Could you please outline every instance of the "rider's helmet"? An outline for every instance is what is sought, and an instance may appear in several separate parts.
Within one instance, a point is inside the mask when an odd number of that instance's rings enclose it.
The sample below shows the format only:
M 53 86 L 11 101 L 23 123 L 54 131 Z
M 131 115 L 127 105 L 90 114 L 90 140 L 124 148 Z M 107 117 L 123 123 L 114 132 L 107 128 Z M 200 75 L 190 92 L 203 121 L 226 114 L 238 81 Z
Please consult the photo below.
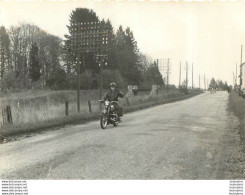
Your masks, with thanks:
M 116 87 L 116 83 L 115 82 L 111 82 L 113 83 L 110 83 L 110 87 Z

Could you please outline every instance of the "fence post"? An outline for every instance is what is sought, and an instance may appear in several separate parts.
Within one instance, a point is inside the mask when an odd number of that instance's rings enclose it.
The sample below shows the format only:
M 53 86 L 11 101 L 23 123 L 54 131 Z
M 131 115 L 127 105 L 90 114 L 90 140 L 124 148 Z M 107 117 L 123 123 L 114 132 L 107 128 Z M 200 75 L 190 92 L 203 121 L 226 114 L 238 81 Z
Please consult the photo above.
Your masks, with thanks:
M 69 102 L 67 100 L 65 103 L 65 113 L 67 117 L 69 114 Z
M 13 123 L 12 119 L 12 115 L 11 108 L 10 106 L 7 106 L 3 108 L 2 111 L 2 118 L 3 124 L 7 124 L 5 123 L 12 124 Z
M 12 115 L 10 106 L 7 106 L 7 119 L 9 124 L 10 124 L 14 123 L 12 121 Z
M 130 106 L 130 103 L 128 97 L 126 97 L 127 106 Z
M 91 102 L 89 99 L 88 102 L 89 112 L 92 113 Z
M 6 110 L 4 106 L 2 109 L 2 123 L 5 124 L 6 122 Z

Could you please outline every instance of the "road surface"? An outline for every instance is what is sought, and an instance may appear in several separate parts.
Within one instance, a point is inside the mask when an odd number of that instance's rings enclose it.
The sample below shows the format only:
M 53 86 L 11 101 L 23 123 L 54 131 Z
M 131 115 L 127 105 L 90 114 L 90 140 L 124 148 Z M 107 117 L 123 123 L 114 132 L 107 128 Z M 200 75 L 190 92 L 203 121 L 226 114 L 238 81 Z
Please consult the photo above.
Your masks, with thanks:
M 123 118 L 123 122 L 117 127 L 110 126 L 105 130 L 100 130 L 99 120 L 82 125 L 70 126 L 57 130 L 44 132 L 27 137 L 22 137 L 15 141 L 0 145 L 0 179 L 7 179 L 228 179 L 245 178 L 243 144 L 237 131 L 238 120 L 233 114 L 229 106 L 229 97 L 227 92 L 218 92 L 214 94 L 205 93 L 189 99 L 159 106 L 127 114 Z

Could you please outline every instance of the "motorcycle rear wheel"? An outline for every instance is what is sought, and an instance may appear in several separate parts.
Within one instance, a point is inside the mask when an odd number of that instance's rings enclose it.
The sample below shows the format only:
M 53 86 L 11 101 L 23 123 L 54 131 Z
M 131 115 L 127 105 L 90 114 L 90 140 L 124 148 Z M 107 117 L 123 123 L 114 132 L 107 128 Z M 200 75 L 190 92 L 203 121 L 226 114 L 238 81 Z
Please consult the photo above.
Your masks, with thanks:
M 108 122 L 107 123 L 107 118 L 105 114 L 102 114 L 100 120 L 100 124 L 102 129 L 106 129 Z

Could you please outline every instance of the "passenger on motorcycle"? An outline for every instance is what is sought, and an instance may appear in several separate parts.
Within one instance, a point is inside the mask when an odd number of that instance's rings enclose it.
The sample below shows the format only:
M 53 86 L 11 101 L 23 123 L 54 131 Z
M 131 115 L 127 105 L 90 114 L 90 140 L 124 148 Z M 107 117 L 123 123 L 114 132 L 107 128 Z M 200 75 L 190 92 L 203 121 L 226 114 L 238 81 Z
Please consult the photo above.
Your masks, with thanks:
M 123 93 L 116 88 L 116 82 L 115 84 L 114 82 L 110 84 L 110 89 L 105 95 L 103 99 L 105 101 L 107 100 L 111 102 L 111 101 L 115 101 L 119 102 L 118 101 L 119 96 L 120 98 L 124 97 L 124 93 Z M 123 115 L 123 109 L 120 105 L 119 107 L 119 104 L 116 104 L 114 105 L 119 117 L 119 119 L 120 121 L 120 117 L 124 116 Z

